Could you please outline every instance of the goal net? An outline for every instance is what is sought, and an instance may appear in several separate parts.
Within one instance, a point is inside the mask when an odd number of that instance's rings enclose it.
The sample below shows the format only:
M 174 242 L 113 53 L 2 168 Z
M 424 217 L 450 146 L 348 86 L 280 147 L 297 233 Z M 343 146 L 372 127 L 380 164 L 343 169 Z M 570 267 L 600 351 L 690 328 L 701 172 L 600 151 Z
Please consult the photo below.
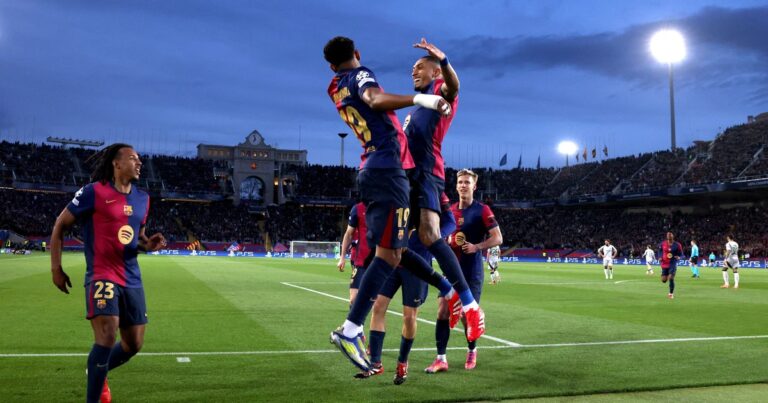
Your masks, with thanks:
M 339 258 L 340 242 L 308 241 L 290 241 L 290 256 L 293 258 Z

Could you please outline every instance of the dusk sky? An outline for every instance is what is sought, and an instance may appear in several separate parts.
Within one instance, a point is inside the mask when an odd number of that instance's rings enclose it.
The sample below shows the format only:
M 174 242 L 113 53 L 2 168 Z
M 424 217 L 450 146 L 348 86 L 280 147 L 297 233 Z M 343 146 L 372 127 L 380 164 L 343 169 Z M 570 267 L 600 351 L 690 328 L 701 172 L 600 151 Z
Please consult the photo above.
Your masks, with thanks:
M 42 142 L 48 136 L 130 142 L 141 152 L 193 155 L 198 143 L 234 145 L 256 128 L 273 147 L 306 149 L 311 163 L 339 164 L 339 132 L 348 131 L 325 92 L 333 74 L 322 56 L 322 47 L 331 36 L 344 35 L 355 40 L 364 65 L 372 69 L 387 92 L 412 94 L 411 66 L 424 52 L 411 47 L 423 36 L 444 50 L 461 78 L 460 104 L 443 149 L 448 166 L 498 166 L 501 155 L 508 152 L 509 167 L 516 165 L 521 152 L 524 166 L 535 166 L 539 154 L 544 166 L 563 165 L 563 158 L 555 152 L 558 141 L 569 139 L 590 149 L 607 145 L 612 157 L 669 148 L 669 102 L 667 68 L 652 58 L 647 42 L 658 28 L 672 27 L 681 31 L 687 41 L 688 57 L 675 67 L 678 146 L 684 147 L 699 139 L 710 140 L 723 128 L 746 122 L 747 116 L 768 111 L 768 1 L 595 1 L 333 1 L 70 1 L 0 0 L 0 139 Z M 361 148 L 356 139 L 346 139 L 346 164 L 357 165 Z M 397 112 L 402 119 L 408 110 Z

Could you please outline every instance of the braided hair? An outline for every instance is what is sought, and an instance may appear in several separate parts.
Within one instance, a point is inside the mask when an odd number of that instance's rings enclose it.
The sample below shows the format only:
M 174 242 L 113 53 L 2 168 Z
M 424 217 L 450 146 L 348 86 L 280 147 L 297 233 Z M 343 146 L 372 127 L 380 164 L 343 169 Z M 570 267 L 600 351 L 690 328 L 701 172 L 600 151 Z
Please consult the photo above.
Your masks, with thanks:
M 114 172 L 113 161 L 118 158 L 120 149 L 125 148 L 134 148 L 130 145 L 121 143 L 115 143 L 106 147 L 87 159 L 86 161 L 93 169 L 91 176 L 91 182 L 106 182 L 112 180 L 114 177 Z

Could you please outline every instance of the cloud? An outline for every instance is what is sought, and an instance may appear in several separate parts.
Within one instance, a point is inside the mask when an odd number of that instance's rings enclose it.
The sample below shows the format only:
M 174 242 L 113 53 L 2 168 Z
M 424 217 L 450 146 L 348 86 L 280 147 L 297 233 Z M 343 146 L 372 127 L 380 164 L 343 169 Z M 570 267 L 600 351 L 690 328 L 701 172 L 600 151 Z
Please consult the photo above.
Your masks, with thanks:
M 452 41 L 445 46 L 455 65 L 485 71 L 491 77 L 500 77 L 520 70 L 570 68 L 629 81 L 641 86 L 658 85 L 658 72 L 648 50 L 648 42 L 653 32 L 662 27 L 673 26 L 681 30 L 687 39 L 691 58 L 682 65 L 689 77 L 683 79 L 683 84 L 704 87 L 730 86 L 749 81 L 761 87 L 768 86 L 768 69 L 764 69 L 768 61 L 768 6 L 751 8 L 733 9 L 709 7 L 682 19 L 633 25 L 621 32 L 603 32 L 588 34 L 501 37 L 473 36 Z M 392 64 L 383 68 L 395 68 Z

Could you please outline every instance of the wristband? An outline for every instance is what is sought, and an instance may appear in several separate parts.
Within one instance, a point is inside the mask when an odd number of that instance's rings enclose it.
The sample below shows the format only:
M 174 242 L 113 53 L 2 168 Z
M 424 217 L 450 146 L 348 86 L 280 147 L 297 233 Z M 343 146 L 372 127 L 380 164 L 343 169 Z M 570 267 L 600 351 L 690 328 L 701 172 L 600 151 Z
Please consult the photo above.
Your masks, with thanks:
M 447 66 L 449 63 L 449 61 L 447 57 L 445 57 L 441 60 L 440 61 L 440 66 L 443 67 Z

